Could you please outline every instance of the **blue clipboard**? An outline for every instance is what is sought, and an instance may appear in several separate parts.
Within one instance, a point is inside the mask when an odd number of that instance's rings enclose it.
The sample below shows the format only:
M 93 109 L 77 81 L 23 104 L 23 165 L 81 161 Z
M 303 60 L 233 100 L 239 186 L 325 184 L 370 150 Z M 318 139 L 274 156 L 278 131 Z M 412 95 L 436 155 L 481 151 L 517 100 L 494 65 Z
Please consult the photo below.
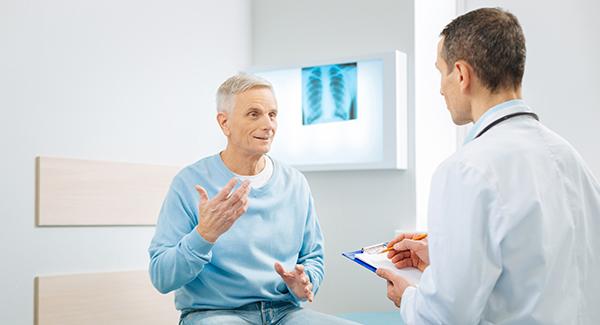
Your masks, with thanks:
M 359 259 L 355 258 L 355 255 L 358 254 L 363 253 L 363 248 L 359 250 L 350 252 L 343 252 L 342 255 L 349 259 L 366 268 L 372 272 L 376 272 L 376 268 L 369 264 Z

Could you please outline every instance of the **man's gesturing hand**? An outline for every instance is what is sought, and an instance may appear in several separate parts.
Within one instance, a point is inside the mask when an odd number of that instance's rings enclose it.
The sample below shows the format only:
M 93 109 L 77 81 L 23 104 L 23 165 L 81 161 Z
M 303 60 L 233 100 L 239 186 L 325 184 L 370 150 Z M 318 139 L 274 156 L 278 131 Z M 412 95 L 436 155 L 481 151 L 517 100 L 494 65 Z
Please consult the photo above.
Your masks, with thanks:
M 304 266 L 300 264 L 296 265 L 294 271 L 286 272 L 283 267 L 280 263 L 276 262 L 274 266 L 276 271 L 281 277 L 287 285 L 288 289 L 292 291 L 296 297 L 302 300 L 307 300 L 312 303 L 314 295 L 312 291 L 313 286 L 308 277 L 304 271 Z
M 248 194 L 250 190 L 249 181 L 244 181 L 241 185 L 234 193 L 230 195 L 237 182 L 236 178 L 232 178 L 218 194 L 214 198 L 209 200 L 208 195 L 206 190 L 197 184 L 195 187 L 200 197 L 199 210 L 199 223 L 196 229 L 201 236 L 206 240 L 213 243 L 224 233 L 228 230 L 239 217 L 246 212 L 248 205 Z

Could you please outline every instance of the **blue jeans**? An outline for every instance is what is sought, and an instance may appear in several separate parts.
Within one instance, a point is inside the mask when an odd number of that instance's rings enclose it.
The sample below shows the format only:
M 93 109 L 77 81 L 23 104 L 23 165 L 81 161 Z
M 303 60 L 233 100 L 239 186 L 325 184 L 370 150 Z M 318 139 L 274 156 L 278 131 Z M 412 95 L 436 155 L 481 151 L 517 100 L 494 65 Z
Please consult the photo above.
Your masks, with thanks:
M 330 315 L 299 307 L 289 302 L 263 302 L 252 303 L 233 309 L 207 310 L 193 311 L 183 315 L 179 325 L 220 325 L 225 324 L 238 325 L 314 325 L 324 324 L 356 325 L 357 323 Z

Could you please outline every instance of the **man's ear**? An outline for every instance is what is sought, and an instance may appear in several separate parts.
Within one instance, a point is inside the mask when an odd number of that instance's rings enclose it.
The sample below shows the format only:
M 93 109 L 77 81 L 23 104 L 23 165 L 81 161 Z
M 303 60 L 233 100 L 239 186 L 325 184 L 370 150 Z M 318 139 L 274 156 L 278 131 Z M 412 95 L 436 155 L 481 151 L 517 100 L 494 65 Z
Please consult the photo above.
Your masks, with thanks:
M 217 121 L 223 132 L 225 136 L 229 136 L 230 135 L 229 122 L 229 118 L 228 113 L 224 112 L 218 112 L 217 117 Z
M 472 67 L 467 62 L 462 60 L 455 61 L 454 69 L 458 70 L 456 76 L 460 91 L 464 93 L 469 91 L 471 86 L 473 82 L 474 72 Z

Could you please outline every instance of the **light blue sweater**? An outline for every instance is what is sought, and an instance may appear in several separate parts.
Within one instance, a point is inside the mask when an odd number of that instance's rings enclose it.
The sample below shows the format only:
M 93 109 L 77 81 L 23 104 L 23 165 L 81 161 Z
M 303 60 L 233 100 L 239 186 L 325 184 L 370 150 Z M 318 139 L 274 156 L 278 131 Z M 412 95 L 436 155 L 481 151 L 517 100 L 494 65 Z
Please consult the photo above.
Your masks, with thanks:
M 248 303 L 259 301 L 290 301 L 299 305 L 299 300 L 291 294 L 284 282 L 274 269 L 274 264 L 277 260 L 288 270 L 292 270 L 296 264 L 303 264 L 316 292 L 323 278 L 323 239 L 307 181 L 301 173 L 274 160 L 274 172 L 265 186 L 249 191 L 249 209 L 213 245 L 202 238 L 195 229 L 198 223 L 198 212 L 199 196 L 193 185 L 199 184 L 207 190 L 210 198 L 214 197 L 218 192 L 234 175 L 224 164 L 219 154 L 201 160 L 183 169 L 174 179 L 161 209 L 155 235 L 150 245 L 150 276 L 155 287 L 163 294 L 175 290 L 175 307 L 183 312 L 193 309 L 212 309 L 235 308 Z

